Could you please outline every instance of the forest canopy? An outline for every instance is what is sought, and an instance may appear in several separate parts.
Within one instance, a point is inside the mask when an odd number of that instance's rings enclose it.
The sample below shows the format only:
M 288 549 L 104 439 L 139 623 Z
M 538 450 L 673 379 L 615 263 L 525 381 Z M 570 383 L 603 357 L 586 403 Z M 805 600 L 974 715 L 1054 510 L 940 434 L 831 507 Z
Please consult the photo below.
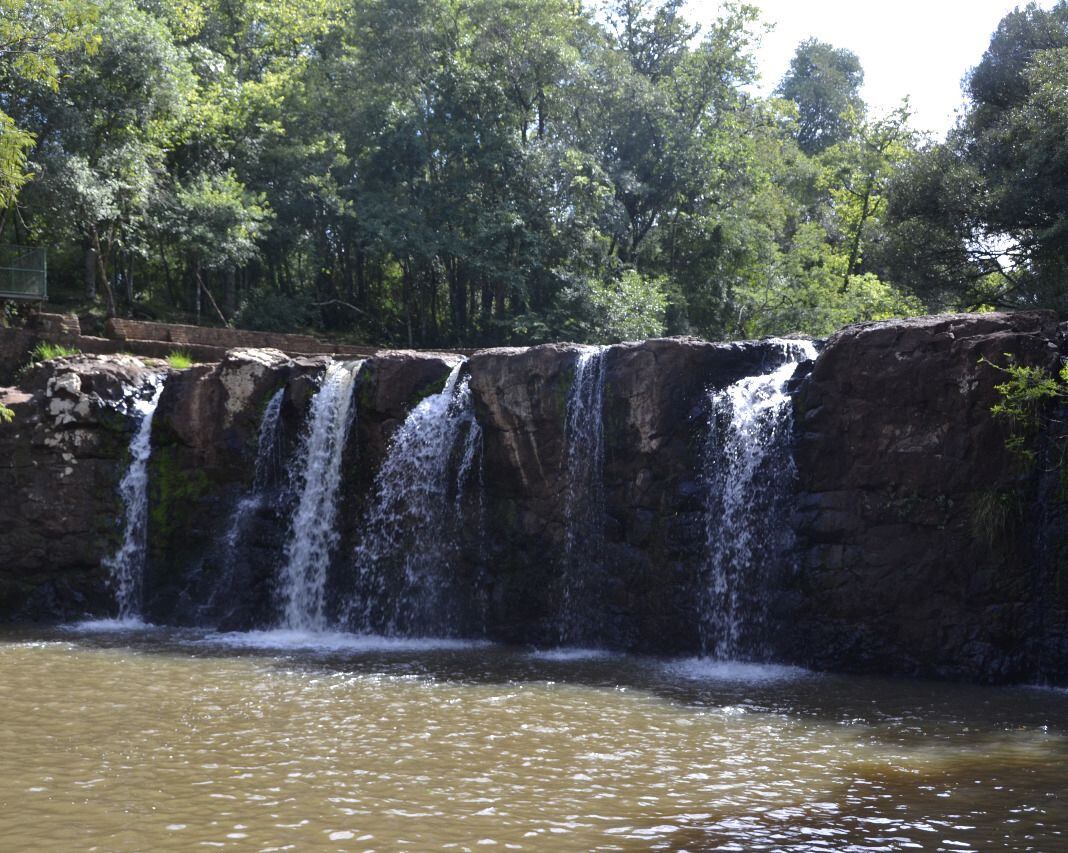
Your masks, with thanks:
M 0 242 L 48 246 L 52 300 L 73 310 L 271 330 L 306 330 L 346 340 L 416 346 L 474 346 L 567 339 L 600 343 L 672 333 L 724 339 L 791 333 L 825 334 L 846 323 L 948 309 L 1068 305 L 1068 0 L 1045 10 L 1031 4 L 1008 14 L 965 79 L 966 109 L 944 143 L 925 139 L 910 127 L 907 103 L 889 114 L 874 114 L 860 97 L 864 71 L 854 53 L 819 41 L 803 41 L 772 97 L 756 95 L 753 49 L 764 27 L 754 7 L 729 3 L 714 24 L 701 29 L 685 19 L 682 0 L 614 0 L 598 6 L 564 0 L 0 0 Z

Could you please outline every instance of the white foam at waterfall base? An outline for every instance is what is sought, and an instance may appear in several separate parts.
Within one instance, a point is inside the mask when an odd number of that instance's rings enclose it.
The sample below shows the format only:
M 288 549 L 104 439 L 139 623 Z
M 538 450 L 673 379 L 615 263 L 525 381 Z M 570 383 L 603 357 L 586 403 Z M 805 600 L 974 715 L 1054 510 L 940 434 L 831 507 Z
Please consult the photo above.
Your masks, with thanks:
M 86 620 L 60 626 L 58 630 L 81 633 L 117 633 L 155 630 L 158 626 L 136 617 L 129 617 L 125 618 Z
M 324 595 L 328 564 L 338 536 L 335 528 L 337 494 L 341 478 L 342 457 L 351 421 L 356 376 L 363 362 L 332 362 L 327 369 L 320 388 L 313 398 L 297 459 L 300 463 L 294 478 L 299 497 L 286 546 L 280 580 L 283 603 L 283 627 L 296 630 L 323 630 L 326 626 Z
M 708 569 L 700 626 L 704 653 L 720 660 L 763 654 L 760 637 L 766 615 L 766 591 L 761 585 L 773 562 L 784 552 L 789 535 L 783 505 L 796 473 L 785 440 L 790 421 L 790 398 L 785 389 L 799 362 L 817 356 L 811 341 L 769 341 L 782 349 L 782 363 L 769 373 L 744 378 L 712 394 L 708 438 L 705 450 L 706 522 Z
M 137 619 L 140 613 L 146 544 L 148 512 L 148 463 L 151 451 L 151 435 L 153 419 L 164 385 L 162 376 L 153 378 L 151 396 L 147 399 L 137 399 L 132 407 L 141 417 L 129 447 L 130 462 L 120 484 L 120 494 L 124 508 L 124 527 L 123 542 L 118 551 L 103 561 L 110 574 L 120 621 Z
M 784 665 L 752 663 L 718 660 L 700 657 L 670 661 L 664 665 L 664 671 L 673 676 L 689 680 L 705 681 L 749 683 L 763 683 L 793 680 L 815 676 L 811 671 L 798 667 Z
M 349 607 L 350 623 L 359 631 L 382 631 L 390 635 L 423 631 L 449 632 L 448 593 L 450 570 L 459 546 L 463 488 L 471 473 L 482 436 L 474 417 L 468 376 L 460 378 L 463 362 L 454 365 L 441 392 L 419 401 L 396 432 L 375 481 L 375 499 L 363 528 L 363 535 L 354 555 L 358 589 Z M 455 480 L 451 476 L 451 465 L 461 437 L 465 435 Z M 449 501 L 450 486 L 457 492 Z
M 330 653 L 337 652 L 360 653 L 445 651 L 474 649 L 493 645 L 485 641 L 451 639 L 447 638 L 404 638 L 365 634 L 353 634 L 342 632 L 321 632 L 280 629 L 276 630 L 210 634 L 198 640 L 199 644 L 224 646 L 233 648 Z

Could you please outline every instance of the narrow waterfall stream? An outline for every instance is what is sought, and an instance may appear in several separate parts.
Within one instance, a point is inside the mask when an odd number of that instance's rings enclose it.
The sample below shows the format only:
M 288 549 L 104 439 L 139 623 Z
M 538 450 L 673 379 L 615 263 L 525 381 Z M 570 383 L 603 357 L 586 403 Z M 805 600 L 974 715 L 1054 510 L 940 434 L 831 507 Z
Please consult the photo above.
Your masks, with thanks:
M 454 366 L 441 392 L 424 399 L 413 409 L 391 440 L 389 450 L 375 481 L 375 498 L 363 528 L 363 537 L 355 552 L 357 589 L 349 608 L 349 621 L 355 630 L 390 634 L 453 635 L 457 629 L 450 607 L 450 570 L 459 546 L 463 492 L 481 444 L 480 430 L 474 420 L 469 377 L 460 378 L 463 362 Z
M 231 556 L 239 545 L 247 527 L 248 520 L 268 499 L 272 481 L 279 467 L 279 439 L 280 417 L 285 391 L 284 387 L 276 391 L 265 407 L 258 438 L 253 482 L 249 490 L 239 501 L 231 517 L 225 541 L 226 550 Z
M 250 583 L 250 563 L 257 558 L 249 556 L 250 546 L 254 549 L 257 544 L 255 535 L 257 516 L 267 509 L 280 509 L 281 485 L 284 481 L 283 462 L 281 455 L 281 414 L 285 391 L 284 386 L 274 393 L 264 409 L 259 431 L 253 479 L 247 491 L 239 499 L 230 516 L 226 532 L 218 549 L 219 571 L 209 582 L 206 598 L 198 609 L 197 624 L 218 624 L 241 607 Z
M 704 455 L 704 480 L 707 491 L 706 512 L 707 566 L 700 628 L 703 654 L 721 660 L 762 657 L 767 605 L 766 580 L 787 549 L 791 536 L 786 516 L 789 493 L 796 471 L 787 445 L 792 412 L 786 386 L 800 362 L 816 357 L 816 349 L 810 341 L 780 341 L 783 362 L 775 370 L 762 375 L 747 377 L 711 394 L 711 411 Z
M 134 409 L 140 416 L 140 421 L 129 446 L 130 462 L 120 484 L 120 493 L 125 512 L 123 543 L 116 553 L 103 562 L 109 571 L 115 594 L 119 621 L 135 621 L 140 618 L 148 520 L 148 463 L 151 452 L 152 421 L 164 386 L 163 376 L 155 377 L 151 397 L 134 402 Z
M 324 604 L 324 594 L 330 558 L 338 538 L 335 524 L 337 495 L 341 477 L 343 451 L 353 418 L 354 394 L 356 379 L 363 361 L 331 363 L 313 400 L 297 457 L 298 465 L 294 478 L 298 500 L 285 550 L 280 578 L 280 590 L 283 603 L 282 627 L 293 630 L 322 631 L 327 627 Z
M 567 404 L 565 427 L 567 479 L 564 506 L 564 554 L 561 599 L 557 623 L 557 637 L 561 646 L 589 642 L 594 628 L 590 600 L 595 591 L 587 588 L 588 575 L 600 564 L 605 517 L 604 482 L 604 445 L 603 410 L 607 348 L 589 347 L 580 351 Z

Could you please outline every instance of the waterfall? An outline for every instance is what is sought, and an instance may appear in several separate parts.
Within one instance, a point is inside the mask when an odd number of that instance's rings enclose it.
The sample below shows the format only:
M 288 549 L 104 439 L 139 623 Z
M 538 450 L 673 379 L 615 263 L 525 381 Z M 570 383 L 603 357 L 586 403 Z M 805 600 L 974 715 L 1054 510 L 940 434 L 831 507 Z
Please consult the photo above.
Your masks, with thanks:
M 341 479 L 342 456 L 353 415 L 355 380 L 363 361 L 331 363 L 312 402 L 297 458 L 299 466 L 294 475 L 295 492 L 299 495 L 284 553 L 280 587 L 283 601 L 283 627 L 296 630 L 325 630 L 324 595 L 329 560 L 338 538 L 335 526 L 337 494 Z
M 355 552 L 357 589 L 349 608 L 349 621 L 356 630 L 392 634 L 456 633 L 455 615 L 449 611 L 451 574 L 459 548 L 463 491 L 481 447 L 481 431 L 474 418 L 468 375 L 460 379 L 462 363 L 455 365 L 440 393 L 425 398 L 412 410 L 394 436 L 375 482 L 375 497 L 363 528 L 363 537 Z M 449 477 L 455 460 L 456 479 Z
M 271 398 L 265 408 L 259 432 L 253 482 L 251 488 L 239 501 L 232 515 L 225 539 L 225 546 L 230 562 L 242 538 L 249 519 L 267 500 L 273 477 L 279 466 L 279 437 L 280 417 L 285 390 L 281 387 Z
M 774 341 L 781 353 L 782 364 L 769 373 L 745 378 L 710 395 L 711 412 L 703 462 L 707 498 L 705 511 L 708 560 L 700 627 L 703 653 L 724 661 L 763 655 L 761 644 L 767 612 L 766 581 L 777 564 L 781 562 L 791 540 L 787 514 L 790 490 L 796 474 L 788 444 L 792 409 L 786 387 L 799 362 L 817 357 L 811 341 Z
M 240 497 L 230 517 L 226 533 L 221 542 L 218 553 L 219 572 L 205 579 L 207 586 L 206 600 L 198 608 L 197 625 L 208 621 L 218 623 L 238 610 L 247 593 L 250 580 L 249 561 L 246 554 L 250 542 L 249 531 L 260 512 L 278 501 L 278 482 L 282 468 L 280 455 L 281 411 L 286 389 L 281 388 L 273 394 L 263 412 L 258 438 L 253 480 L 247 491 Z
M 591 624 L 591 590 L 587 589 L 587 580 L 591 572 L 600 564 L 605 516 L 603 407 L 607 348 L 589 347 L 580 351 L 567 404 L 565 425 L 567 482 L 564 505 L 564 562 L 562 593 L 557 625 L 557 638 L 562 645 L 588 641 L 595 626 Z
M 141 417 L 129 447 L 130 462 L 120 484 L 119 492 L 124 506 L 124 536 L 122 545 L 115 554 L 103 561 L 109 570 L 118 608 L 119 620 L 137 620 L 140 616 L 146 546 L 148 511 L 148 463 L 151 451 L 152 421 L 164 386 L 163 377 L 158 376 L 153 379 L 151 397 L 134 402 L 133 408 Z
M 482 439 L 482 429 L 475 419 L 469 384 L 469 377 L 464 377 L 458 389 L 455 408 L 461 421 L 466 423 L 466 432 L 456 480 L 455 506 L 457 518 L 462 521 L 463 501 L 466 486 L 471 480 L 477 458 L 481 463 Z M 482 485 L 483 470 L 480 464 L 478 471 L 478 485 L 479 513 L 480 521 L 484 511 Z

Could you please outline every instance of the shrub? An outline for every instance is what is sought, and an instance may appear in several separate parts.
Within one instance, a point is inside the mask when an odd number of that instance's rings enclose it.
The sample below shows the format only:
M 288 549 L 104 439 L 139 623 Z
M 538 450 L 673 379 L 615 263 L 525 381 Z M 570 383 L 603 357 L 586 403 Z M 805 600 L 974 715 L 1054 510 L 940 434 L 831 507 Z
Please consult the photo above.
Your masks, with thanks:
M 8 423 L 14 419 L 14 412 L 4 404 L 0 403 L 0 424 Z
M 1010 433 L 1005 443 L 1007 449 L 1015 455 L 1025 468 L 1030 468 L 1036 461 L 1033 443 L 1036 436 L 1049 420 L 1046 408 L 1052 401 L 1068 399 L 1068 365 L 1064 366 L 1057 375 L 1042 368 L 1020 365 L 1007 355 L 1008 365 L 1003 367 L 984 359 L 980 360 L 999 370 L 1005 377 L 1005 381 L 994 387 L 1002 399 L 990 409 L 993 415 L 1007 423 Z
M 192 358 L 188 352 L 180 350 L 174 350 L 166 356 L 166 360 L 172 369 L 180 370 L 188 368 L 192 366 L 193 362 Z
M 972 533 L 975 538 L 990 547 L 994 547 L 1010 533 L 1022 516 L 1022 509 L 1019 496 L 1015 493 L 990 490 L 974 494 L 970 499 Z

